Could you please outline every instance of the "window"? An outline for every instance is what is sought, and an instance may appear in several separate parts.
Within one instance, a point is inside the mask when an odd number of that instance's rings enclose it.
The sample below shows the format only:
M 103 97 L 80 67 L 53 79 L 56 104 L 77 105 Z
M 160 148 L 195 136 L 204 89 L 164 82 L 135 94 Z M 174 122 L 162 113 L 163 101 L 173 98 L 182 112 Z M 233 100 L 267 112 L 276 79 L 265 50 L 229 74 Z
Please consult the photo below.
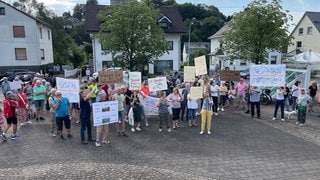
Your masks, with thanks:
M 302 45 L 302 42 L 301 41 L 297 41 L 297 47 L 296 45 L 297 49 L 301 49 Z
M 44 49 L 40 49 L 40 54 L 41 60 L 45 60 L 45 50 Z
M 277 64 L 277 56 L 271 56 L 270 64 Z
M 247 65 L 246 60 L 241 60 L 240 62 L 240 66 L 246 66 Z
M 173 41 L 169 41 L 167 42 L 168 44 L 168 50 L 173 50 Z
M 303 35 L 303 28 L 299 28 L 298 36 L 299 35 Z
M 0 15 L 5 15 L 5 8 L 4 7 L 0 7 Z
M 307 29 L 307 33 L 308 35 L 312 35 L 312 29 L 313 31 L 312 27 L 308 27 Z
M 168 70 L 172 70 L 173 68 L 173 60 L 160 60 L 154 63 L 154 73 L 158 75 L 161 75 L 164 71 Z
M 25 36 L 25 30 L 24 26 L 13 26 L 13 34 L 15 38 L 24 38 Z
M 168 23 L 166 22 L 160 22 L 159 24 L 161 28 L 168 29 Z
M 42 39 L 42 28 L 40 27 L 39 29 L 40 39 Z
M 108 49 L 101 44 L 101 50 L 108 50 Z
M 27 57 L 26 48 L 15 48 L 15 52 L 16 60 L 27 60 Z
M 50 31 L 48 29 L 48 40 L 50 40 Z

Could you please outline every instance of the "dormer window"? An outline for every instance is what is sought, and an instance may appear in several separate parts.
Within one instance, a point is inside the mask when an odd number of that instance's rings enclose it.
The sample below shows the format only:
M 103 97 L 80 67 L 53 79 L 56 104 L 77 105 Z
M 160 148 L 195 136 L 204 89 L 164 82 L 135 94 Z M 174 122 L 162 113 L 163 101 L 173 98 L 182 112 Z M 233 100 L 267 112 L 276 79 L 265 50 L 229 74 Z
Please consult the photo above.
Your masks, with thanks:
M 166 29 L 170 29 L 170 27 L 172 23 L 172 22 L 168 17 L 164 16 L 158 20 L 158 22 L 161 28 Z
M 299 28 L 298 36 L 299 35 L 303 35 L 303 28 Z
M 5 15 L 5 8 L 4 7 L 0 7 L 0 15 Z

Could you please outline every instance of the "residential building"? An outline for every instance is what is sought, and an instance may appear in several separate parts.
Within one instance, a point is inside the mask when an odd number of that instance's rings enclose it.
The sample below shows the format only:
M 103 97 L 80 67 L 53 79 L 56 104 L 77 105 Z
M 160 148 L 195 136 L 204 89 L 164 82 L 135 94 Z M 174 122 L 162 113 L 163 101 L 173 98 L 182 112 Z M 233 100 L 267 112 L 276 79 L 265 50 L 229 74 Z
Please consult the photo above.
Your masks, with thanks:
M 251 61 L 243 59 L 237 59 L 231 60 L 225 52 L 223 52 L 222 47 L 221 41 L 224 37 L 225 34 L 230 28 L 228 24 L 226 24 L 219 30 L 216 33 L 209 37 L 211 45 L 210 44 L 211 48 L 209 56 L 210 56 L 210 69 L 211 73 L 215 73 L 219 71 L 224 69 L 229 70 L 244 70 L 250 67 L 251 64 L 253 64 Z M 280 64 L 281 62 L 282 53 L 269 50 L 267 50 L 268 52 L 268 56 L 265 61 L 260 63 L 264 64 Z
M 24 12 L 17 9 L 9 4 L 5 2 L 0 0 L 0 50 L 1 60 L 0 67 L 1 71 L 6 71 L 7 69 L 20 67 L 21 68 L 27 68 L 39 71 L 41 65 L 53 63 L 53 58 L 52 35 L 51 27 L 47 23 L 43 22 Z
M 293 45 L 288 46 L 288 54 L 294 55 L 298 53 L 292 53 L 294 52 L 305 52 L 311 50 L 315 52 L 320 52 L 320 43 L 319 45 L 320 37 L 320 12 L 305 12 L 304 14 L 290 35 L 291 36 L 293 37 L 292 44 Z
M 161 17 L 159 18 L 157 23 L 162 27 L 167 36 L 166 39 L 170 45 L 168 52 L 162 55 L 156 63 L 150 65 L 146 68 L 150 74 L 160 74 L 166 70 L 179 70 L 181 63 L 181 35 L 186 33 L 185 27 L 183 23 L 182 19 L 177 8 L 171 7 L 159 7 Z M 100 24 L 96 17 L 98 12 L 106 9 L 106 5 L 99 5 L 87 4 L 85 12 L 85 29 L 87 33 L 94 34 L 98 33 Z M 93 63 L 95 71 L 101 71 L 103 66 L 106 65 L 109 67 L 113 65 L 112 62 L 112 58 L 111 54 L 104 54 L 102 53 L 104 49 L 101 45 L 98 39 L 92 36 L 93 55 Z
M 202 50 L 202 49 L 210 51 L 210 42 L 190 42 L 190 46 L 189 48 L 189 43 L 187 42 L 185 42 L 183 48 L 183 52 L 182 56 L 183 62 L 187 62 L 188 60 L 188 56 L 194 51 L 198 50 Z M 189 49 L 189 53 L 188 55 L 188 51 Z

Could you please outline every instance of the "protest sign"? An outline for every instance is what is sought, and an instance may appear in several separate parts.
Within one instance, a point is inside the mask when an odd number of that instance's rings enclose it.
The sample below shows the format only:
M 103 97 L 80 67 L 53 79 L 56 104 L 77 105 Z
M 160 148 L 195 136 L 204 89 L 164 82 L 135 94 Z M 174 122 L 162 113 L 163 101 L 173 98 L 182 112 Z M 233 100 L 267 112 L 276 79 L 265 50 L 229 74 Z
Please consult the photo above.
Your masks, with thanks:
M 72 76 L 73 76 L 78 72 L 81 70 L 77 68 L 76 69 L 68 70 L 69 69 L 64 69 L 64 77 L 66 78 Z
M 141 72 L 129 72 L 129 90 L 140 90 L 141 88 Z
M 284 86 L 285 84 L 286 66 L 283 64 L 279 64 L 281 65 L 251 65 L 250 68 L 250 85 L 253 86 Z
M 150 96 L 146 96 L 146 98 L 144 98 L 145 104 L 144 106 L 145 110 L 145 114 L 148 115 L 158 115 L 158 106 L 157 108 L 156 104 L 159 99 L 159 98 L 152 97 Z
M 184 82 L 194 82 L 195 76 L 196 75 L 195 70 L 195 66 L 184 66 Z
M 204 75 L 207 74 L 207 68 L 205 55 L 203 56 L 199 56 L 201 57 L 194 58 L 195 68 L 195 72 L 196 76 L 200 75 Z
M 56 79 L 57 85 L 57 90 L 61 91 L 62 95 L 63 96 L 68 98 L 70 102 L 74 102 L 78 103 L 80 100 L 80 94 L 79 96 L 80 89 L 80 85 L 79 80 L 75 79 L 66 79 L 57 77 Z
M 15 81 L 11 82 L 7 81 L 9 82 L 10 89 L 13 90 L 21 89 L 22 87 L 22 82 L 20 79 L 19 81 Z
M 168 90 L 167 89 L 167 81 L 166 77 L 159 77 L 157 78 L 152 78 L 148 79 L 149 90 L 152 91 Z
M 221 70 L 220 73 L 220 79 L 224 81 L 239 81 L 240 77 L 240 71 L 225 70 Z
M 118 101 L 108 101 L 104 102 L 100 102 L 94 103 L 92 104 L 93 110 L 93 125 L 95 126 L 99 126 L 101 125 L 114 123 L 118 122 Z
M 190 90 L 190 94 L 192 99 L 196 99 L 204 97 L 203 96 L 203 87 L 191 87 Z
M 98 73 L 98 77 L 99 83 L 103 84 L 112 83 L 122 83 L 123 81 L 123 72 L 121 71 L 99 71 Z

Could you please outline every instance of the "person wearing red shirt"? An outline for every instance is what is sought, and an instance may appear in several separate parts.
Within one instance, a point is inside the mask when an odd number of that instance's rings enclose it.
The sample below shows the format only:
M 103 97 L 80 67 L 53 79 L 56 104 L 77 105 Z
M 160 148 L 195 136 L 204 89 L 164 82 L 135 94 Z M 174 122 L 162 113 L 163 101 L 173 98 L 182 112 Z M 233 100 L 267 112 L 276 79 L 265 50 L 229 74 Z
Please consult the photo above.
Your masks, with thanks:
M 147 81 L 144 81 L 140 90 L 139 97 L 140 101 L 142 105 L 141 106 L 142 110 L 141 108 L 141 114 L 145 122 L 146 127 L 149 127 L 149 125 L 147 117 L 145 113 L 145 109 L 144 105 L 145 107 L 144 99 L 147 98 L 145 97 L 150 95 L 150 93 L 148 83 Z
M 21 126 L 25 125 L 26 122 L 27 124 L 27 115 L 28 103 L 27 96 L 23 91 L 22 89 L 18 89 L 17 98 L 18 103 L 17 112 L 18 121 L 19 121 Z
M 14 96 L 12 91 L 8 91 L 6 94 L 6 98 L 3 102 L 4 108 L 4 115 L 7 121 L 7 127 L 6 127 L 1 135 L 2 140 L 6 141 L 7 140 L 6 135 L 7 132 L 10 128 L 12 124 L 13 126 L 13 131 L 11 137 L 12 141 L 13 140 L 17 139 L 18 135 L 16 135 L 17 129 L 17 124 L 16 109 L 17 105 L 15 101 L 14 100 Z

